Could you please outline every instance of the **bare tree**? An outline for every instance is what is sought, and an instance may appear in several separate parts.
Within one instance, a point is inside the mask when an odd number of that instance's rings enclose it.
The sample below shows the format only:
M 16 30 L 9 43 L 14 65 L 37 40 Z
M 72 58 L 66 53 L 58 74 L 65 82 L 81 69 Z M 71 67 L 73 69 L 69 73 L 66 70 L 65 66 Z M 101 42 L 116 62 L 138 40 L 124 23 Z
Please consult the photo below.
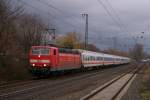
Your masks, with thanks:
M 143 46 L 142 44 L 135 44 L 135 47 L 134 45 L 133 49 L 130 50 L 130 56 L 134 59 L 138 61 L 142 59 L 144 57 L 144 53 Z
M 32 45 L 40 45 L 43 39 L 44 33 L 46 33 L 46 29 L 47 27 L 45 23 L 39 18 L 35 15 L 31 15 L 25 14 L 27 15 L 24 15 L 21 19 L 19 23 L 19 35 L 20 39 L 19 37 L 20 40 L 19 40 L 21 44 L 21 45 L 24 49 L 25 53 L 27 53 L 29 49 Z
M 19 6 L 15 7 L 17 6 L 10 6 L 12 5 L 11 2 L 12 4 L 11 0 L 1 0 L 0 5 L 0 49 L 1 47 L 0 52 L 0 54 L 6 54 L 7 51 L 8 53 L 9 47 L 10 49 L 13 44 L 14 44 L 16 36 L 16 31 L 15 27 L 14 22 L 23 12 L 23 8 Z

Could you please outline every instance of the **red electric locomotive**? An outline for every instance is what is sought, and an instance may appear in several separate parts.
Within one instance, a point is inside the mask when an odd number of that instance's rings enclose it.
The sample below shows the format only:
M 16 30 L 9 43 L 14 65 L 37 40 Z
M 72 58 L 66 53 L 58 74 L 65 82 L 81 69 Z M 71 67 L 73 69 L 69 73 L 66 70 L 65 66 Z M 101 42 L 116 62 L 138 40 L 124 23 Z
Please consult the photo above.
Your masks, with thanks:
M 75 50 L 60 48 L 49 46 L 32 46 L 30 50 L 29 57 L 30 67 L 31 65 L 30 69 L 31 73 L 35 75 L 43 75 L 47 74 L 46 75 L 50 73 L 51 72 L 56 71 L 69 70 L 73 69 L 77 69 L 81 68 L 81 56 L 79 52 Z
M 52 72 L 62 71 L 66 70 L 81 69 L 82 66 L 83 70 L 85 68 L 89 68 L 91 69 L 95 67 L 99 67 L 109 65 L 115 65 L 126 64 L 130 62 L 130 58 L 118 56 L 101 53 L 84 50 L 80 50 L 60 48 L 52 46 L 32 46 L 30 50 L 29 56 L 30 68 L 31 73 L 37 76 L 42 75 L 46 75 L 51 73 Z

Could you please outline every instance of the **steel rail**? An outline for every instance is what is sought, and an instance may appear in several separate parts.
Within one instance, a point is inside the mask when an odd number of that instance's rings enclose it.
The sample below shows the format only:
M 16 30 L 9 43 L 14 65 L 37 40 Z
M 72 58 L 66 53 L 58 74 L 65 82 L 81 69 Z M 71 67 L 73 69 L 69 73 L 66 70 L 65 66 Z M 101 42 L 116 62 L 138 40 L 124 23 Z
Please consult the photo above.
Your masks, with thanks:
M 92 98 L 96 95 L 110 86 L 114 83 L 118 81 L 118 80 L 122 78 L 126 75 L 130 73 L 133 73 L 133 75 L 131 75 L 131 76 L 128 80 L 119 90 L 112 98 L 111 100 L 115 100 L 115 99 L 125 87 L 131 80 L 135 75 L 141 68 L 142 67 L 137 66 L 136 69 L 133 70 L 133 69 L 129 71 L 128 72 L 121 75 L 115 78 L 109 82 L 105 84 L 101 87 L 93 91 L 87 95 L 81 98 L 80 100 L 88 100 Z

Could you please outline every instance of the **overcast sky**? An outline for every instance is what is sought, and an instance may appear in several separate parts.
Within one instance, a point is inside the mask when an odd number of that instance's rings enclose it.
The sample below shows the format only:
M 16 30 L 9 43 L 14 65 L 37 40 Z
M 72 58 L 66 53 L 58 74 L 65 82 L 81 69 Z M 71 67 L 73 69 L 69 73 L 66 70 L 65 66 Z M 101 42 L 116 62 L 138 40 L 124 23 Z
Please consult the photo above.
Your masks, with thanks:
M 75 31 L 80 33 L 84 36 L 84 30 L 85 20 L 86 19 L 81 16 L 82 13 L 88 13 L 89 15 L 89 42 L 92 43 L 96 43 L 96 47 L 97 46 L 101 49 L 109 47 L 113 47 L 116 43 L 116 47 L 120 49 L 127 50 L 136 42 L 144 44 L 146 52 L 150 50 L 150 43 L 149 45 L 150 39 L 150 33 L 149 35 L 150 29 L 150 0 L 23 0 L 29 4 L 29 5 L 25 5 L 24 3 L 24 5 L 30 12 L 38 14 L 48 22 L 53 23 L 57 30 L 57 34 L 64 34 L 67 32 L 71 31 Z M 38 9 L 35 9 L 29 6 L 30 5 L 36 8 Z M 144 37 L 142 38 L 138 38 L 142 36 Z M 142 33 L 140 32 L 144 32 L 144 34 Z M 115 39 L 113 38 L 116 37 Z

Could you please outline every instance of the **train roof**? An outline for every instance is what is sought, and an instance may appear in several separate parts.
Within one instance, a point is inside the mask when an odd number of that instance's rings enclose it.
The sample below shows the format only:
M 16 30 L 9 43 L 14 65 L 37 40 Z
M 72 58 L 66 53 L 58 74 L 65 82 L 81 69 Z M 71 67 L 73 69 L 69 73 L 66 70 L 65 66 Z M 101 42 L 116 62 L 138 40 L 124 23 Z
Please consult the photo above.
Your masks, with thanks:
M 79 49 L 75 49 L 81 53 L 87 53 L 100 54 L 105 54 L 103 53 L 97 52 L 85 50 Z
M 31 48 L 50 48 L 50 46 L 46 46 L 42 45 L 38 46 L 34 45 L 36 46 L 31 46 Z
M 113 55 L 104 53 L 91 51 L 80 49 L 71 49 L 72 51 L 76 51 L 80 53 L 88 54 L 88 55 L 101 56 L 113 58 L 124 59 L 129 59 L 131 58 L 121 56 Z M 55 47 L 53 46 L 48 45 L 46 46 L 43 45 L 39 46 L 32 46 L 33 49 L 35 47 L 36 48 L 40 47 L 38 48 L 43 47 L 50 48 L 51 47 Z M 66 49 L 65 47 L 64 49 Z M 61 47 L 61 49 L 62 49 L 62 48 Z
M 113 55 L 99 52 L 87 51 L 89 50 L 75 49 L 77 50 L 81 53 L 86 53 L 84 54 L 89 53 L 99 56 L 102 55 L 105 57 L 109 57 L 121 59 L 129 59 L 131 58 L 121 56 Z

